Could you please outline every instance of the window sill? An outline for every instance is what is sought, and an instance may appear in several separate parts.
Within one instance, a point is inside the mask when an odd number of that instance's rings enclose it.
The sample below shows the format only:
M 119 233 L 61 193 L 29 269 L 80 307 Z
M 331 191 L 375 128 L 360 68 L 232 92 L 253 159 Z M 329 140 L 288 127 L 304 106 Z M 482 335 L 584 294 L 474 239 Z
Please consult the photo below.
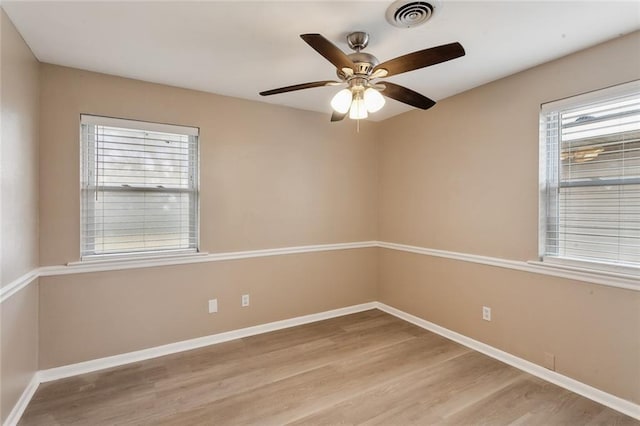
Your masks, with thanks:
M 86 270 L 91 273 L 94 270 L 111 270 L 142 267 L 171 265 L 196 262 L 210 254 L 208 252 L 176 251 L 178 252 L 152 253 L 120 255 L 108 255 L 87 257 L 79 261 L 70 262 L 65 265 L 74 270 Z
M 529 265 L 542 268 L 544 270 L 567 274 L 567 278 L 574 278 L 579 280 L 585 278 L 593 278 L 592 282 L 597 282 L 604 285 L 635 290 L 640 290 L 640 268 L 611 265 L 605 265 L 593 262 L 575 261 L 567 259 L 551 258 L 544 258 L 543 260 L 533 261 L 527 261 Z

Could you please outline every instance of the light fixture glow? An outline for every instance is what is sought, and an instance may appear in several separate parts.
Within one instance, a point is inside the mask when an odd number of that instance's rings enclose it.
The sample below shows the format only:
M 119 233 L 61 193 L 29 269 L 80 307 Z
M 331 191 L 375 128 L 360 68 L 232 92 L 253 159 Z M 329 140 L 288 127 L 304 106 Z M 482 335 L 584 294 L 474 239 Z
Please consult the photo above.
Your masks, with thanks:
M 364 101 L 367 111 L 373 113 L 378 111 L 385 105 L 385 100 L 378 90 L 370 87 L 364 91 Z
M 344 114 L 348 112 L 351 105 L 353 96 L 351 90 L 347 88 L 339 91 L 332 99 L 330 104 L 335 111 L 339 113 Z
M 364 99 L 360 96 L 355 96 L 351 105 L 349 112 L 349 119 L 366 119 L 368 116 L 367 110 Z

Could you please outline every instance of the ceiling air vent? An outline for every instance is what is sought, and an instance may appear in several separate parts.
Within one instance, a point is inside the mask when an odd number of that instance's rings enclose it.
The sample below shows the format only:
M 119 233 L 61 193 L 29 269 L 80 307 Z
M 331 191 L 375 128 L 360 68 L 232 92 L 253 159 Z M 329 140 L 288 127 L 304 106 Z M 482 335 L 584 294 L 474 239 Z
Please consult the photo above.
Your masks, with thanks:
M 431 18 L 439 1 L 428 1 L 397 0 L 390 5 L 386 12 L 386 19 L 391 25 L 402 28 L 409 28 L 421 25 Z

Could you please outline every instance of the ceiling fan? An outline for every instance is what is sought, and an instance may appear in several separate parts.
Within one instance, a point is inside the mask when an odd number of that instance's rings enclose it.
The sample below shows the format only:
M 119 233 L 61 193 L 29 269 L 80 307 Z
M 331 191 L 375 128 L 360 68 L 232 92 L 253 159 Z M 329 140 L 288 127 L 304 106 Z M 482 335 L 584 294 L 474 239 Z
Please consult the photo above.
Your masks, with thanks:
M 377 79 L 391 76 L 448 61 L 465 55 L 465 51 L 461 44 L 456 42 L 414 52 L 381 63 L 374 55 L 360 51 L 368 45 L 369 37 L 367 32 L 358 31 L 348 34 L 347 41 L 349 46 L 356 53 L 346 54 L 320 34 L 302 34 L 300 37 L 315 50 L 337 68 L 336 72 L 340 81 L 328 80 L 298 84 L 260 92 L 260 95 L 265 96 L 318 87 L 347 84 L 347 88 L 340 91 L 332 98 L 331 105 L 334 110 L 330 121 L 340 121 L 348 114 L 351 119 L 366 119 L 369 112 L 375 112 L 382 108 L 385 102 L 383 95 L 417 108 L 425 110 L 435 105 L 434 101 L 408 88 L 386 81 L 373 81 Z

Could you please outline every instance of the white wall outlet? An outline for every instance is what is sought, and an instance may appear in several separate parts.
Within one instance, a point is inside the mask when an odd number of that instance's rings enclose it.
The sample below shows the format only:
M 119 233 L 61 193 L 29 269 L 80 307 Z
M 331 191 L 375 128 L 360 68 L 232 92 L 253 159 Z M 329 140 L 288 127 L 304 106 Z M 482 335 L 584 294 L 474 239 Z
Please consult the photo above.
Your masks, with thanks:
M 209 313 L 213 313 L 218 312 L 218 303 L 217 299 L 212 299 L 208 301 L 208 311 Z
M 487 321 L 491 321 L 491 308 L 489 307 L 483 306 L 482 309 L 482 319 Z
M 243 294 L 241 300 L 241 306 L 244 307 L 248 307 L 250 304 L 250 298 L 249 294 Z

